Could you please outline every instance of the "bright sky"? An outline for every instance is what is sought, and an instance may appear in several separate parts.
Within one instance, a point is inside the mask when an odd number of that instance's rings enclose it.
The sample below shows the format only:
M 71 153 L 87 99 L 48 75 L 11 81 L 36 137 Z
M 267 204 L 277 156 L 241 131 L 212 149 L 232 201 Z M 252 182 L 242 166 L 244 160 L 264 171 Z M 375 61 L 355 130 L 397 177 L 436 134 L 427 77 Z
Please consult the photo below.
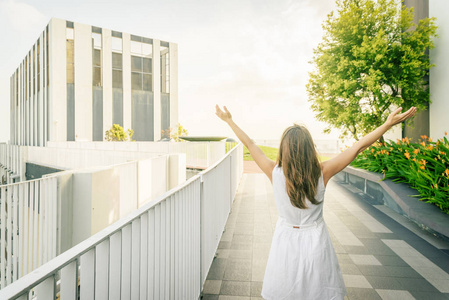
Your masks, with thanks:
M 179 119 L 182 125 L 188 129 L 191 136 L 205 135 L 224 136 L 233 136 L 232 131 L 215 116 L 215 104 L 226 105 L 233 115 L 236 122 L 254 139 L 279 139 L 283 129 L 296 121 L 307 125 L 314 138 L 333 139 L 338 135 L 321 135 L 324 125 L 317 122 L 307 100 L 306 85 L 308 81 L 308 73 L 313 67 L 308 63 L 312 58 L 314 49 L 321 40 L 322 32 L 321 25 L 326 16 L 335 6 L 335 0 L 230 0 L 223 1 L 191 0 L 151 0 L 139 1 L 97 0 L 57 1 L 42 0 L 36 1 L 0 0 L 0 28 L 4 28 L 0 48 L 0 141 L 9 141 L 9 89 L 10 77 L 50 19 L 54 17 L 178 43 L 179 53 Z

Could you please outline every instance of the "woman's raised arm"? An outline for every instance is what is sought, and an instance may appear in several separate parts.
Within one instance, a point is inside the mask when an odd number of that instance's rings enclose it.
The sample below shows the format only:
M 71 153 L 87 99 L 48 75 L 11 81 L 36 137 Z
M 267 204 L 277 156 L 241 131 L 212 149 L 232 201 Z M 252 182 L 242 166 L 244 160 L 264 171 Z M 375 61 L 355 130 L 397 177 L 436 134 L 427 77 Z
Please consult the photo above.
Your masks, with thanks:
M 389 129 L 393 126 L 406 120 L 414 116 L 416 111 L 416 107 L 412 107 L 407 111 L 401 114 L 398 113 L 401 112 L 402 108 L 399 108 L 390 114 L 387 119 L 385 123 L 377 128 L 373 131 L 365 136 L 352 146 L 341 153 L 337 156 L 330 160 L 323 162 L 322 165 L 324 184 L 327 185 L 328 180 L 347 166 L 355 159 L 358 154 L 367 148 L 377 140 Z
M 232 119 L 231 113 L 227 109 L 225 105 L 223 112 L 217 104 L 216 107 L 216 115 L 228 124 L 234 132 L 238 138 L 248 149 L 251 155 L 256 163 L 260 168 L 268 177 L 271 182 L 272 178 L 272 172 L 274 167 L 276 163 L 268 158 L 263 152 L 249 137 L 245 132 L 236 125 Z

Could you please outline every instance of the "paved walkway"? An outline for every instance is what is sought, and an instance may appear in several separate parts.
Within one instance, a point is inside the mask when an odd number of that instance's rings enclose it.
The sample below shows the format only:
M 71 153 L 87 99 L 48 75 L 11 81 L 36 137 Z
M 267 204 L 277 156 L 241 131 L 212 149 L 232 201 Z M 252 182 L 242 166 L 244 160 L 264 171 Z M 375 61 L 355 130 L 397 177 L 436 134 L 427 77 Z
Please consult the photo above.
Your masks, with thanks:
M 256 163 L 255 161 L 244 161 L 244 173 L 263 173 L 262 171 Z
M 324 215 L 342 270 L 348 293 L 347 299 L 353 300 L 388 299 L 396 300 L 417 299 L 434 300 L 449 299 L 449 242 L 441 240 L 422 230 L 413 223 L 384 206 L 370 205 L 344 185 L 331 180 L 328 185 L 325 200 Z M 203 291 L 203 300 L 215 299 L 224 300 L 262 299 L 260 294 L 273 231 L 278 217 L 270 182 L 263 174 L 244 174 L 224 232 L 215 258 L 207 278 Z

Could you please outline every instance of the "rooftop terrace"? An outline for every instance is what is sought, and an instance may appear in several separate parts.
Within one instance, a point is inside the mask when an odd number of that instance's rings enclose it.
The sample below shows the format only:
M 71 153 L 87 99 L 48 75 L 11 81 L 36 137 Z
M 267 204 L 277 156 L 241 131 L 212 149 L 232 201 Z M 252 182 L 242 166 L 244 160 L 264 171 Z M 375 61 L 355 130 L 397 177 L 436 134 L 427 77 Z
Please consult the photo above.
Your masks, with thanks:
M 370 205 L 359 196 L 332 179 L 328 184 L 325 198 L 324 217 L 330 232 L 332 241 L 338 257 L 348 292 L 347 299 L 353 300 L 358 299 L 368 300 L 373 299 L 449 299 L 449 242 L 438 239 L 397 213 L 382 205 Z M 251 174 L 245 173 L 243 177 L 216 254 L 203 289 L 203 300 L 231 300 L 262 299 L 260 295 L 265 268 L 270 248 L 272 236 L 278 216 L 270 182 L 263 174 Z

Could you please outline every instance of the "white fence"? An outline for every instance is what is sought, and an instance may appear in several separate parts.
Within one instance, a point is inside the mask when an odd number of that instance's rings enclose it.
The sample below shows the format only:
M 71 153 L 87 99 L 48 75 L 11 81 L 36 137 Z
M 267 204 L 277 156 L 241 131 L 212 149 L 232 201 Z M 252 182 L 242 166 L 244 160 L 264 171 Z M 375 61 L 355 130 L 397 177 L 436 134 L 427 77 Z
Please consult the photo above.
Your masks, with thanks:
M 22 156 L 23 146 L 11 145 L 4 143 L 0 143 L 0 167 L 2 167 L 4 171 L 2 175 L 4 175 L 6 183 L 11 183 L 12 181 L 11 177 L 15 175 L 16 176 L 20 176 L 22 173 Z M 0 184 L 2 184 L 1 179 L 0 180 Z
M 0 186 L 0 288 L 2 288 L 45 263 L 56 256 L 57 238 L 57 179 L 54 177 Z
M 116 299 L 198 299 L 219 241 L 243 171 L 243 146 L 239 144 L 217 163 L 185 183 L 175 188 L 86 240 L 0 291 L 0 299 L 31 299 L 32 295 L 40 299 L 54 299 L 59 292 L 61 299 Z
M 49 175 L 45 178 L 0 186 L 0 289 L 40 266 L 63 251 L 84 240 L 140 207 L 150 200 L 168 191 L 172 185 L 178 185 L 177 179 L 185 182 L 185 164 L 177 162 L 178 169 L 170 167 L 169 161 L 182 160 L 182 154 L 171 157 L 167 155 L 105 167 L 84 170 L 75 170 Z

